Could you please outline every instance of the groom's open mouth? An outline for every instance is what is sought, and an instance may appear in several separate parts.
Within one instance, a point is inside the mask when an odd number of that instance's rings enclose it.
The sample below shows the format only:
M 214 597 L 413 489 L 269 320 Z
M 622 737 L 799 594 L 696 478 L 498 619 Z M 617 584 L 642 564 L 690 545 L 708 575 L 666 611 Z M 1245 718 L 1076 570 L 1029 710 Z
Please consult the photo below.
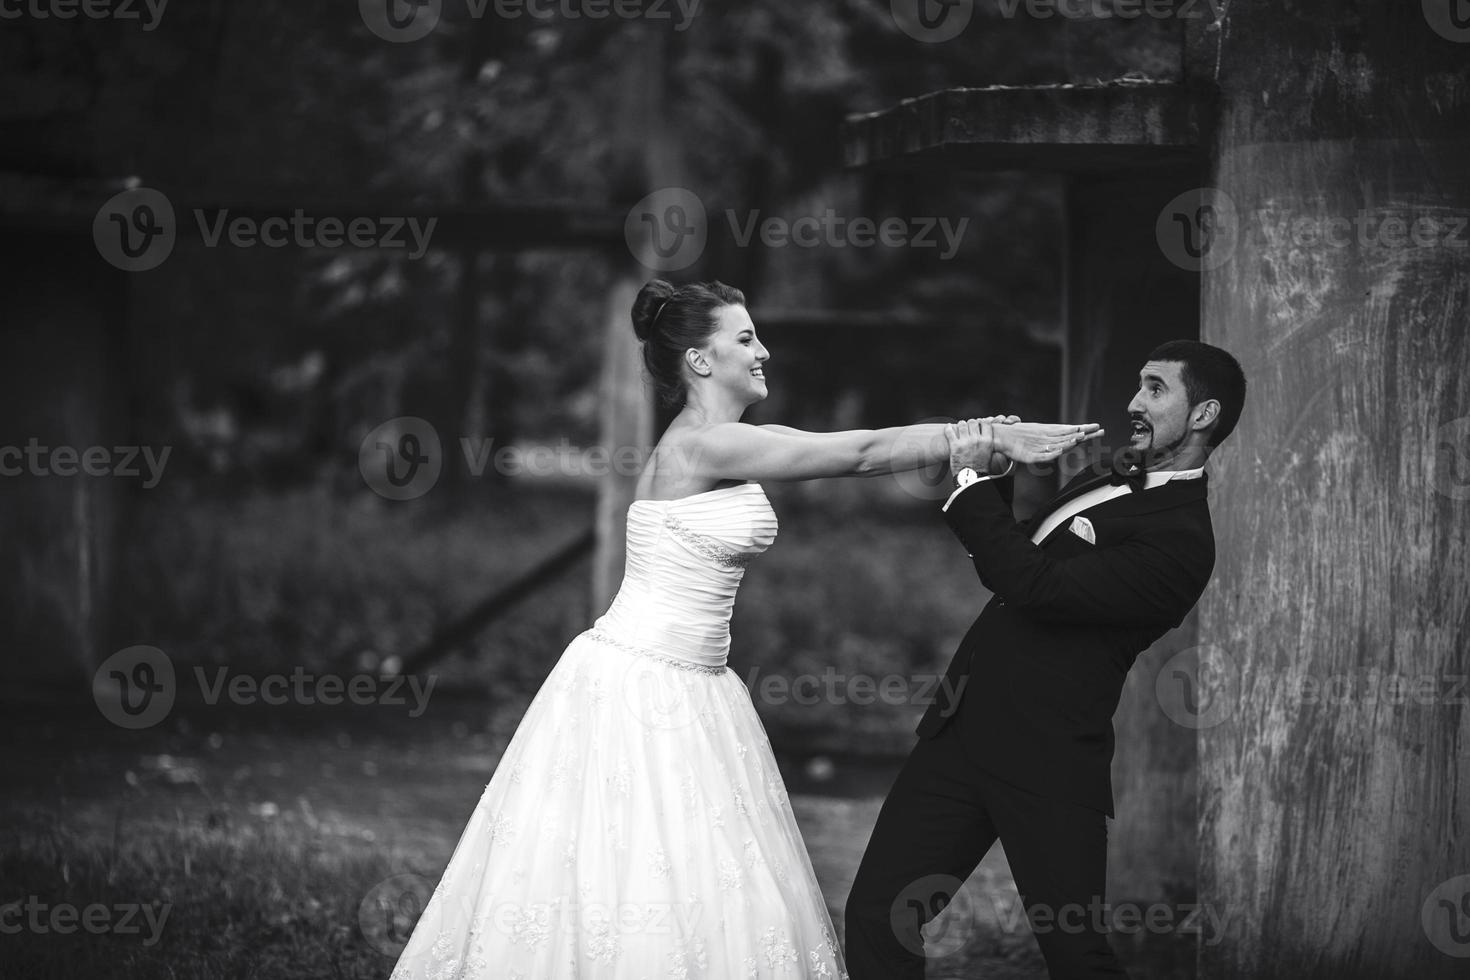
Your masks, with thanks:
M 1152 429 L 1146 422 L 1135 418 L 1130 422 L 1130 435 L 1131 439 L 1139 439 L 1148 438 L 1152 433 Z

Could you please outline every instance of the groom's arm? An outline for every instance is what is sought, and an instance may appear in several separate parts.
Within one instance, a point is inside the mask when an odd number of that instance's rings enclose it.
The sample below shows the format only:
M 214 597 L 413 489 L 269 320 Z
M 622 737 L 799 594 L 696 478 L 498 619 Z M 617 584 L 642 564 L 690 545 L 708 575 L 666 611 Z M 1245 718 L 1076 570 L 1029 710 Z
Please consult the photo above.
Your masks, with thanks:
M 1013 506 L 1015 464 L 1011 460 L 1003 472 L 995 474 L 981 474 L 976 482 L 954 489 L 941 509 L 946 512 L 959 495 L 982 482 L 992 481 L 996 483 L 996 488 L 1001 494 L 1008 508 Z
M 1007 511 L 1010 512 L 1013 506 L 1014 480 L 1014 462 L 1010 462 L 1004 472 L 998 474 L 981 476 L 977 481 L 958 488 L 948 498 L 942 508 L 946 514 L 959 497 L 967 492 L 975 493 L 982 484 L 988 484 L 999 494 Z M 982 584 L 992 593 L 998 592 L 994 584 L 987 578 L 986 571 L 977 563 L 975 567 Z
M 1213 541 L 1175 523 L 1147 525 L 1118 545 L 1094 547 L 1086 553 L 1062 559 L 1049 558 L 1013 519 L 1008 498 L 1001 493 L 996 479 L 973 485 L 952 500 L 945 512 L 946 521 L 968 550 L 983 584 L 1013 607 L 1060 621 L 1129 626 L 1176 626 L 1201 596 L 1213 567 Z

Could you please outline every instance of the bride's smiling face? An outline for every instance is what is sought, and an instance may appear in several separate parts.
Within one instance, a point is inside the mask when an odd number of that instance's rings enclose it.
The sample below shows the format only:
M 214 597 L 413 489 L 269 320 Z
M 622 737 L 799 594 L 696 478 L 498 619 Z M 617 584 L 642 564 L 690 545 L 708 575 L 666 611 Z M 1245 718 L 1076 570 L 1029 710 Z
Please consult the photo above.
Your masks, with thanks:
M 746 403 L 763 400 L 768 394 L 763 366 L 771 355 L 757 338 L 754 325 L 745 306 L 727 304 L 714 314 L 718 326 L 704 347 L 699 349 L 709 372 L 706 376 L 718 386 L 729 391 Z

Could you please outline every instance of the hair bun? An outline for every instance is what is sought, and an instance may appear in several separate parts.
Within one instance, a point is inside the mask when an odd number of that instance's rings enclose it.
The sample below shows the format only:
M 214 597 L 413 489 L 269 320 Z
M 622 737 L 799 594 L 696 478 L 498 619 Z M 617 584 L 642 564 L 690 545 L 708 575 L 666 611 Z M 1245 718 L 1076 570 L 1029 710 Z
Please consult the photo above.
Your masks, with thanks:
M 645 341 L 651 336 L 655 322 L 666 304 L 674 296 L 675 288 L 671 283 L 661 279 L 654 279 L 645 284 L 640 290 L 635 300 L 632 310 L 632 322 L 634 331 L 640 341 Z

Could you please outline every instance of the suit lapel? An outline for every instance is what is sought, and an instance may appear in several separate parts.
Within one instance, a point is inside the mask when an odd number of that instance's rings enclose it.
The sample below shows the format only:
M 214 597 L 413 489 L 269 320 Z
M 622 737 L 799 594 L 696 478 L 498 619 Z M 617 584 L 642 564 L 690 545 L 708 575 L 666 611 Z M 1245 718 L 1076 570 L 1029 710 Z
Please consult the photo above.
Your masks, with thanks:
M 1206 498 L 1208 487 L 1208 472 L 1198 478 L 1186 480 L 1172 480 L 1160 486 L 1145 490 L 1125 493 L 1089 508 L 1083 513 L 1110 518 L 1131 517 L 1185 505 Z M 1080 482 L 1074 480 L 1033 519 L 1029 526 L 1036 529 L 1047 516 L 1079 495 L 1108 481 L 1103 477 Z M 1058 532 L 1066 530 L 1069 522 L 1062 522 L 1037 544 L 1044 547 Z
M 1088 491 L 1108 482 L 1108 474 L 1098 474 L 1089 470 L 1084 470 L 1075 476 L 1052 498 L 1048 501 L 1029 519 L 1028 527 L 1032 529 L 1039 528 L 1052 513 L 1068 501 Z

